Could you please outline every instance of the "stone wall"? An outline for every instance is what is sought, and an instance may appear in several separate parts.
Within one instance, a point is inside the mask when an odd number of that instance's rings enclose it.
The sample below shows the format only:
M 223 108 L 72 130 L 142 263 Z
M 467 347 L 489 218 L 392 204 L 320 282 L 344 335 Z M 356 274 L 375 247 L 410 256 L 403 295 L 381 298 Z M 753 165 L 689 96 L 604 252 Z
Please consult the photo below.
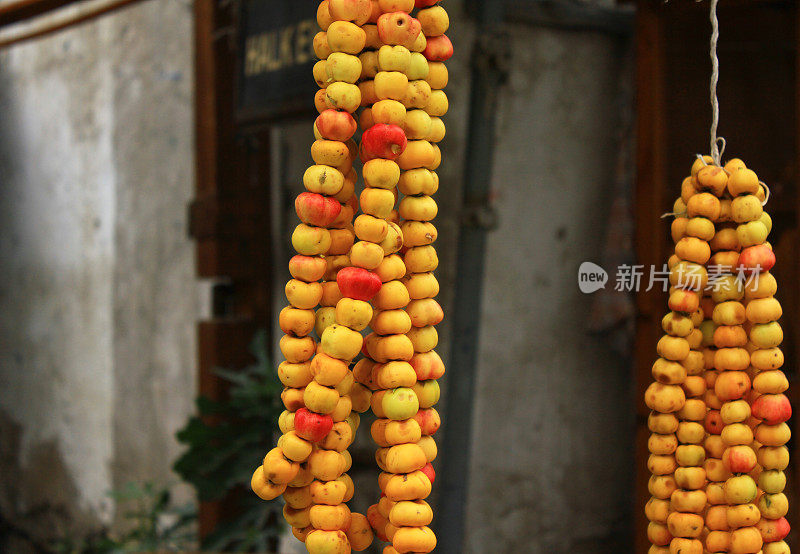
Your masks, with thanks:
M 0 425 L 2 518 L 37 540 L 110 522 L 116 516 L 106 493 L 130 480 L 167 482 L 178 446 L 172 436 L 191 410 L 195 378 L 195 325 L 200 297 L 194 275 L 192 245 L 186 234 L 186 208 L 193 190 L 193 91 L 191 3 L 173 0 L 152 0 L 46 38 L 0 50 L 0 310 Z
M 631 504 L 633 435 L 632 384 L 629 360 L 613 352 L 605 340 L 588 332 L 592 297 L 581 294 L 576 284 L 580 262 L 599 259 L 609 222 L 621 121 L 620 93 L 627 78 L 624 41 L 598 33 L 512 27 L 512 73 L 507 87 L 501 92 L 492 186 L 501 225 L 488 238 L 474 429 L 466 543 L 470 554 L 505 552 L 588 554 L 625 551 Z M 451 368 L 454 379 L 459 368 Z

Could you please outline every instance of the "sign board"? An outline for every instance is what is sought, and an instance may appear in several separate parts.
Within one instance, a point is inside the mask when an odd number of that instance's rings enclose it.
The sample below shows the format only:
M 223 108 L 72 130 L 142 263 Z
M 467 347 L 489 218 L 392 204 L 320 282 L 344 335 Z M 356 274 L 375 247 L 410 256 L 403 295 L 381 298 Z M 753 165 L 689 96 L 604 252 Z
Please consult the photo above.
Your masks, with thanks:
M 313 106 L 313 97 L 317 88 L 312 76 L 312 70 L 316 59 L 313 49 L 313 38 L 320 29 L 315 19 L 319 0 L 241 0 L 238 30 L 239 44 L 237 60 L 237 119 L 248 121 L 275 117 L 311 110 Z

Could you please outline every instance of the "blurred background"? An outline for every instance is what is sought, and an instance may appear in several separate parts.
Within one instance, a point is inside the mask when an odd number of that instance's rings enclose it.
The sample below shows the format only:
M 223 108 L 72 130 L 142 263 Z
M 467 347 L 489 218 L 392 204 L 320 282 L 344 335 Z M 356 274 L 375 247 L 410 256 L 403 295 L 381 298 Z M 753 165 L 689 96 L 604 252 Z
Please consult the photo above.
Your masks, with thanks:
M 279 405 L 277 312 L 282 308 L 294 207 L 312 138 L 314 0 L 0 0 L 0 552 L 92 552 L 182 550 L 305 552 L 280 525 L 282 502 L 259 502 L 244 484 L 274 440 Z M 708 149 L 708 6 L 691 1 L 537 0 L 446 0 L 456 52 L 450 62 L 449 102 L 438 198 L 440 301 L 446 311 L 437 350 L 446 361 L 433 522 L 444 554 L 646 552 L 646 408 L 640 398 L 648 383 L 666 297 L 662 290 L 615 291 L 617 267 L 633 263 L 662 268 L 670 249 L 668 213 L 696 154 Z M 770 185 L 780 299 L 784 306 L 788 376 L 796 378 L 798 333 L 797 187 L 798 9 L 793 1 L 730 0 L 721 6 L 721 133 L 728 141 L 727 157 L 739 156 Z M 379 497 L 366 417 L 353 452 L 357 510 L 364 510 Z M 578 289 L 578 267 L 589 260 L 610 274 L 605 288 L 586 295 Z M 244 71 L 248 60 L 260 60 L 261 72 Z

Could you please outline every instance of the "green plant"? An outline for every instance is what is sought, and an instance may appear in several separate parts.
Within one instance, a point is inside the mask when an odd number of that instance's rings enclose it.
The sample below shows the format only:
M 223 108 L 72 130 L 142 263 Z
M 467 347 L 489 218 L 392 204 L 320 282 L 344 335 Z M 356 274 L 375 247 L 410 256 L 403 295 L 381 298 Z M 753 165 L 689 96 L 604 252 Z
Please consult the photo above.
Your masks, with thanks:
M 228 398 L 223 401 L 215 401 L 201 396 L 196 400 L 198 411 L 177 434 L 178 440 L 189 447 L 174 465 L 175 472 L 195 487 L 200 501 L 213 501 L 234 495 L 237 508 L 228 519 L 219 524 L 213 533 L 204 539 L 203 546 L 207 550 L 272 551 L 280 531 L 278 523 L 279 503 L 266 504 L 248 491 L 253 468 L 259 464 L 273 438 L 274 423 L 283 409 L 280 397 L 282 386 L 276 377 L 268 358 L 266 332 L 258 332 L 249 349 L 257 361 L 243 370 L 217 370 L 216 373 L 230 383 Z
M 172 506 L 170 489 L 157 487 L 152 483 L 148 482 L 143 484 L 128 483 L 123 489 L 109 493 L 116 503 L 124 518 L 121 532 L 113 532 L 105 528 L 86 536 L 78 538 L 68 537 L 53 545 L 52 551 L 65 554 L 117 554 L 132 552 L 146 552 L 185 551 L 193 546 L 196 541 L 196 510 L 194 505 Z

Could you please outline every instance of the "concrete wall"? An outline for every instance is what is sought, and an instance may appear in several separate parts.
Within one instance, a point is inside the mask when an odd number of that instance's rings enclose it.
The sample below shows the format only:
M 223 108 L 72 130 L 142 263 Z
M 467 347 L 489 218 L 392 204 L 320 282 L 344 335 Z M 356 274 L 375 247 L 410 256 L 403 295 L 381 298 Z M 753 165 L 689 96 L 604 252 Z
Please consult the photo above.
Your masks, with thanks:
M 613 353 L 603 339 L 588 334 L 591 297 L 579 293 L 576 270 L 582 261 L 597 260 L 603 247 L 611 204 L 621 114 L 619 96 L 627 79 L 624 43 L 603 34 L 512 26 L 512 76 L 499 97 L 498 138 L 492 184 L 501 225 L 488 238 L 470 484 L 466 544 L 468 553 L 504 552 L 596 554 L 630 550 L 625 537 L 630 510 L 633 426 L 629 361 Z M 450 368 L 450 378 L 458 379 L 458 368 Z
M 179 449 L 172 436 L 191 409 L 195 369 L 194 323 L 198 316 L 199 297 L 195 283 L 191 243 L 186 234 L 186 206 L 193 191 L 192 56 L 191 3 L 171 0 L 153 0 L 47 38 L 0 51 L 0 337 L 0 465 L 3 519 L 39 539 L 111 521 L 115 515 L 106 494 L 130 480 L 169 480 L 170 465 Z

